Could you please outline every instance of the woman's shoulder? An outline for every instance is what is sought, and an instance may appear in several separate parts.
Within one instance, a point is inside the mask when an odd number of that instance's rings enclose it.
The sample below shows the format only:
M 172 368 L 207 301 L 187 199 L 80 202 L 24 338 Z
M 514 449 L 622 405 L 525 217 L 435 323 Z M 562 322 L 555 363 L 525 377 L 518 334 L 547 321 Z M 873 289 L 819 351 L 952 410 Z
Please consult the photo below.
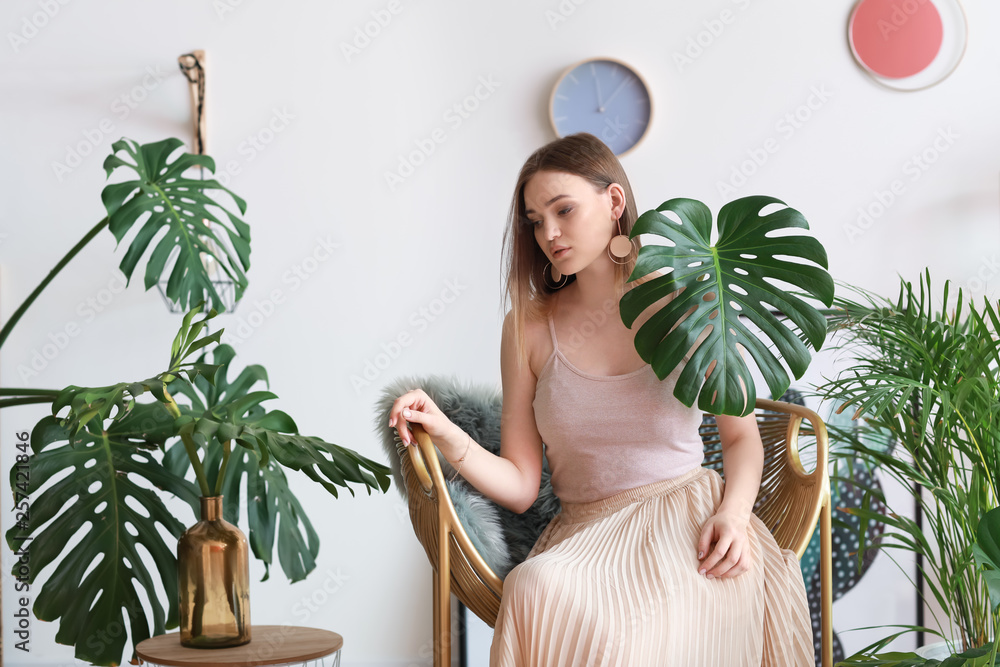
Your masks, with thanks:
M 554 350 L 551 340 L 548 323 L 549 311 L 545 306 L 539 304 L 539 308 L 526 311 L 523 326 L 523 343 L 529 367 L 536 376 L 540 373 L 542 367 Z M 514 332 L 513 322 L 515 313 L 511 310 L 506 313 L 504 320 L 504 327 L 507 331 L 507 335 L 513 336 Z
M 529 307 L 523 309 L 524 314 L 523 325 L 526 331 L 529 329 L 547 328 L 547 323 L 550 311 L 550 305 L 532 300 Z M 504 328 L 513 331 L 516 314 L 513 308 L 505 313 L 503 324 Z
M 637 331 L 654 315 L 660 311 L 668 304 L 682 293 L 683 289 L 679 289 L 665 295 L 656 301 L 647 306 L 634 320 L 630 329 Z M 650 275 L 643 283 L 666 274 L 668 272 L 664 271 L 655 275 Z M 698 337 L 697 345 L 708 335 L 704 330 Z M 638 286 L 640 282 L 634 282 L 627 287 L 626 292 Z M 691 350 L 683 357 L 683 362 L 687 363 L 690 359 Z
M 665 295 L 647 306 L 634 321 L 632 328 L 635 329 L 641 326 L 651 317 L 658 312 L 681 293 L 681 290 L 677 290 Z M 641 279 L 630 283 L 626 285 L 623 295 L 643 284 L 667 274 L 664 269 L 659 269 L 653 273 L 649 274 Z

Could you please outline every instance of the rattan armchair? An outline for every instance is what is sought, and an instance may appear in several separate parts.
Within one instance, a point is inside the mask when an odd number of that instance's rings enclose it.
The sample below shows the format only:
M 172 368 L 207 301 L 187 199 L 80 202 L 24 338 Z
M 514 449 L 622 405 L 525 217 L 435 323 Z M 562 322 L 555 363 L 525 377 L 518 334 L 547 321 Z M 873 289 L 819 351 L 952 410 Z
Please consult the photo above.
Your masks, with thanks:
M 779 546 L 793 550 L 801 560 L 818 522 L 820 526 L 821 642 L 823 667 L 832 667 L 832 619 L 831 518 L 828 470 L 828 444 L 825 426 L 815 412 L 797 405 L 761 399 L 756 402 L 758 424 L 764 446 L 765 456 L 761 486 L 753 511 L 772 532 Z M 449 496 L 435 448 L 429 435 L 416 423 L 409 425 L 418 443 L 417 447 L 399 446 L 398 450 L 414 530 L 433 567 L 433 604 L 434 666 L 441 667 L 451 664 L 450 594 L 454 593 L 472 612 L 493 628 L 498 614 L 503 583 L 476 550 L 457 516 Z M 705 465 L 722 472 L 721 446 L 715 420 L 707 420 L 701 431 L 705 445 Z M 816 467 L 808 473 L 801 464 L 799 453 L 799 432 L 815 436 Z

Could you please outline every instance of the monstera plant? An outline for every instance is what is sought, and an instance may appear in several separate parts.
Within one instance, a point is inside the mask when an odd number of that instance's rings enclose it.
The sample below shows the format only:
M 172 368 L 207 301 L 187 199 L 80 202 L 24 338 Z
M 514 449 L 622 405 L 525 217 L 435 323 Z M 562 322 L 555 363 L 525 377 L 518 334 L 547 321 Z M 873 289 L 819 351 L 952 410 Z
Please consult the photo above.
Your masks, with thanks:
M 219 343 L 223 329 L 207 331 L 221 303 L 206 266 L 213 261 L 232 279 L 238 299 L 246 288 L 251 238 L 248 225 L 208 194 L 214 190 L 228 193 L 243 214 L 246 203 L 214 180 L 188 179 L 183 174 L 193 166 L 215 170 L 211 157 L 184 153 L 170 159 L 182 143 L 176 138 L 142 146 L 123 138 L 103 164 L 109 176 L 121 166 L 136 172 L 134 179 L 106 186 L 101 195 L 108 214 L 77 243 L 20 306 L 0 332 L 0 346 L 18 320 L 65 265 L 106 226 L 119 242 L 134 231 L 120 268 L 130 278 L 151 245 L 144 278 L 146 290 L 166 278 L 168 298 L 188 311 L 174 340 L 167 369 L 148 378 L 101 387 L 70 386 L 63 389 L 0 388 L 0 406 L 50 402 L 52 411 L 33 427 L 26 457 L 28 485 L 15 483 L 22 465 L 11 470 L 11 488 L 21 512 L 5 537 L 13 550 L 29 545 L 31 585 L 44 569 L 48 575 L 34 599 L 33 611 L 38 620 L 59 621 L 56 642 L 75 646 L 76 657 L 99 665 L 121 664 L 128 628 L 132 644 L 179 625 L 175 541 L 199 511 L 199 495 L 225 494 L 224 518 L 237 523 L 241 485 L 245 487 L 250 546 L 268 574 L 277 537 L 279 562 L 289 580 L 300 581 L 314 568 L 319 546 L 317 533 L 291 490 L 283 469 L 300 471 L 333 494 L 353 483 L 385 491 L 389 484 L 388 467 L 320 438 L 301 435 L 290 415 L 261 405 L 276 396 L 258 386 L 269 382 L 263 366 L 247 366 L 232 378 L 233 348 Z M 182 520 L 172 515 L 162 495 L 173 495 L 192 511 Z M 81 537 L 70 549 L 66 545 L 75 534 Z M 133 162 L 117 157 L 123 150 Z
M 825 338 L 827 326 L 824 314 L 795 294 L 782 288 L 779 283 L 795 286 L 829 307 L 834 297 L 834 283 L 827 270 L 826 252 L 817 239 L 804 235 L 774 234 L 788 229 L 809 229 L 803 214 L 771 196 L 749 196 L 724 205 L 718 215 L 717 242 L 712 246 L 713 221 L 710 210 L 702 202 L 682 198 L 672 199 L 638 217 L 630 237 L 646 234 L 663 237 L 669 245 L 643 245 L 629 280 L 635 280 L 665 267 L 672 270 L 626 292 L 619 303 L 622 320 L 628 328 L 644 310 L 672 292 L 680 293 L 646 321 L 635 334 L 635 348 L 661 380 L 671 373 L 688 353 L 692 353 L 677 382 L 674 395 L 689 408 L 697 399 L 700 410 L 717 415 L 748 415 L 754 408 L 756 397 L 753 379 L 739 348 L 746 349 L 760 370 L 772 395 L 781 396 L 791 383 L 780 359 L 784 360 L 796 378 L 802 377 L 811 359 L 808 345 L 819 351 Z M 778 355 L 740 319 L 744 317 L 772 341 Z M 789 261 L 800 258 L 814 264 Z M 762 216 L 762 209 L 775 209 Z
M 247 285 L 245 270 L 249 269 L 250 227 L 239 217 L 214 200 L 208 192 L 223 191 L 230 195 L 242 214 L 246 208 L 245 201 L 213 179 L 206 180 L 187 178 L 183 174 L 196 166 L 214 172 L 214 160 L 206 155 L 182 153 L 173 160 L 168 159 L 184 143 L 175 138 L 141 146 L 132 140 L 123 138 L 112 144 L 113 153 L 106 158 L 103 166 L 108 176 L 119 167 L 134 171 L 136 178 L 104 187 L 101 196 L 108 215 L 98 222 L 57 264 L 14 313 L 0 331 L 0 348 L 24 313 L 69 261 L 107 226 L 119 244 L 145 212 L 149 214 L 134 236 L 119 267 L 128 281 L 156 234 L 164 232 L 147 259 L 144 283 L 147 290 L 158 282 L 163 275 L 167 276 L 166 297 L 185 309 L 203 300 L 216 307 L 222 302 L 205 267 L 209 260 L 219 266 L 233 281 L 238 301 Z M 210 206 L 225 213 L 225 222 L 216 217 Z M 129 162 L 116 155 L 123 150 L 135 163 Z M 1 396 L 20 396 L 10 390 L 2 390 Z M 175 252 L 176 256 L 168 271 L 167 264 Z

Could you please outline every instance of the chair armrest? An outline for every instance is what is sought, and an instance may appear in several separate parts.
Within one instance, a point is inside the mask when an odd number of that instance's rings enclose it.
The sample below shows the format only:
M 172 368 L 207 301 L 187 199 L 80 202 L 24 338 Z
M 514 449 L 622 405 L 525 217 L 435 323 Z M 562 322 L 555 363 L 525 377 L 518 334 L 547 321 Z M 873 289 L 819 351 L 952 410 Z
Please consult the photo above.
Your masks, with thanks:
M 450 559 L 452 576 L 457 579 L 455 592 L 469 607 L 474 608 L 461 594 L 463 578 L 473 575 L 489 588 L 499 598 L 502 593 L 502 581 L 477 551 L 459 519 L 451 500 L 434 444 L 431 438 L 419 424 L 413 423 L 409 425 L 418 445 L 409 447 L 413 470 L 425 492 L 425 496 L 433 500 L 436 507 L 437 532 L 439 537 L 439 549 L 444 535 L 450 536 L 453 555 L 461 555 L 473 572 L 465 572 L 457 566 L 454 558 Z M 411 498 L 410 509 L 415 528 L 429 517 L 425 514 L 420 518 L 422 503 Z M 426 484 L 421 477 L 421 470 L 426 477 Z M 432 557 L 432 562 L 437 568 L 437 561 Z
M 434 483 L 425 461 L 433 460 L 438 468 L 438 475 L 441 479 L 443 484 L 443 476 L 440 471 L 440 466 L 435 453 L 435 447 L 429 435 L 417 424 L 409 424 L 410 431 L 416 436 L 416 429 L 419 428 L 421 437 L 416 438 L 417 446 L 406 446 L 413 471 L 425 493 L 430 493 Z
M 762 501 L 757 514 L 774 534 L 779 544 L 794 551 L 800 559 L 808 546 L 823 509 L 829 502 L 828 442 L 825 424 L 814 411 L 799 405 L 758 398 L 755 408 L 788 415 L 788 420 L 784 435 L 784 446 L 765 465 L 761 491 Z M 799 434 L 803 419 L 809 422 L 816 441 L 816 467 L 808 473 L 803 466 L 799 454 Z

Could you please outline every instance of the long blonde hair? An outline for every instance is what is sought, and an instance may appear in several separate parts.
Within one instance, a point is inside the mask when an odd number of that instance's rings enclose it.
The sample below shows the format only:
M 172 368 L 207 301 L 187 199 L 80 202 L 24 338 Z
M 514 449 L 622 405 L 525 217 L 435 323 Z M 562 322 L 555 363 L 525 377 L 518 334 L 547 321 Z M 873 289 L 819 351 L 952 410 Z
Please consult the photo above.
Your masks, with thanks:
M 577 133 L 553 141 L 536 150 L 522 166 L 516 183 L 503 238 L 503 259 L 506 276 L 504 307 L 510 302 L 519 365 L 526 363 L 525 321 L 545 319 L 550 309 L 555 291 L 545 284 L 543 272 L 549 260 L 536 240 L 533 229 L 525 212 L 524 189 L 527 182 L 539 171 L 558 171 L 576 175 L 589 181 L 601 192 L 617 182 L 625 192 L 625 207 L 619 220 L 622 234 L 628 236 L 638 216 L 634 197 L 625 171 L 612 151 L 593 134 Z M 637 251 L 630 254 L 625 262 L 615 266 L 617 299 L 624 293 L 637 256 Z M 632 286 L 645 282 L 647 278 L 633 281 Z M 638 238 L 632 240 L 637 249 L 640 244 Z M 567 276 L 569 282 L 575 281 L 575 276 Z

